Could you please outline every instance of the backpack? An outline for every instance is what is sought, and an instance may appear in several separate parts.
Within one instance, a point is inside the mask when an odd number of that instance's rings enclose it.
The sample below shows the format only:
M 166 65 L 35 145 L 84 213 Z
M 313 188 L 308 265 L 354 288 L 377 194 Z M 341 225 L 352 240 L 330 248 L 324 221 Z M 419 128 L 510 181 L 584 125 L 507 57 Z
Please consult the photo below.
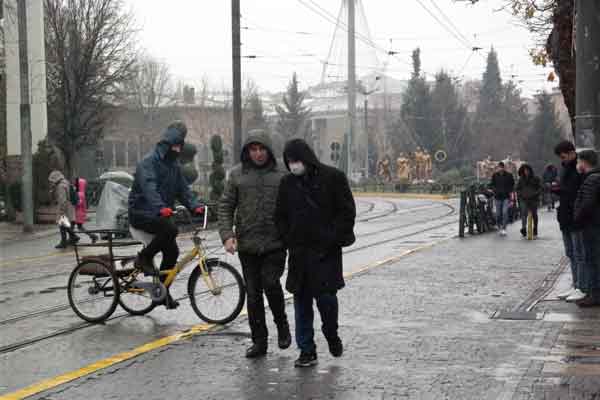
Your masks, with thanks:
M 78 206 L 79 204 L 79 195 L 77 192 L 77 190 L 74 185 L 70 184 L 69 185 L 69 200 L 73 206 Z

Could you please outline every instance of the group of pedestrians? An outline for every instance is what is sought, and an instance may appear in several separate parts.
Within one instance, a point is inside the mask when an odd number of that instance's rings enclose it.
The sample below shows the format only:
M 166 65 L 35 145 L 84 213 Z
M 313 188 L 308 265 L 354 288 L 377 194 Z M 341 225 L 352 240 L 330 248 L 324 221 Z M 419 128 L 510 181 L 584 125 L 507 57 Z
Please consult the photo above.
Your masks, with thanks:
M 291 334 L 285 309 L 283 289 L 280 282 L 285 268 L 286 254 L 288 261 L 288 272 L 285 288 L 293 294 L 295 318 L 295 337 L 300 354 L 295 364 L 298 368 L 317 364 L 317 350 L 314 338 L 314 302 L 321 316 L 322 328 L 330 352 L 335 358 L 343 355 L 343 344 L 338 332 L 338 319 L 339 309 L 337 291 L 344 287 L 342 268 L 342 247 L 350 245 L 356 240 L 353 231 L 356 213 L 354 200 L 347 179 L 341 171 L 321 163 L 307 143 L 300 139 L 293 139 L 284 146 L 283 160 L 287 173 L 279 167 L 268 136 L 258 129 L 250 132 L 241 152 L 241 164 L 231 172 L 219 206 L 220 235 L 226 250 L 231 253 L 238 252 L 246 285 L 248 317 L 253 345 L 246 350 L 246 357 L 255 358 L 267 355 L 268 337 L 263 295 L 267 298 L 277 330 L 278 346 L 283 350 L 291 346 Z
M 560 158 L 562 166 L 559 183 L 552 190 L 559 195 L 559 205 L 557 213 L 557 217 L 563 237 L 565 252 L 570 262 L 572 277 L 572 288 L 563 293 L 559 294 L 560 298 L 583 307 L 588 306 L 600 305 L 600 165 L 597 153 L 592 150 L 584 150 L 577 154 L 575 147 L 570 141 L 562 141 L 555 148 L 555 154 Z

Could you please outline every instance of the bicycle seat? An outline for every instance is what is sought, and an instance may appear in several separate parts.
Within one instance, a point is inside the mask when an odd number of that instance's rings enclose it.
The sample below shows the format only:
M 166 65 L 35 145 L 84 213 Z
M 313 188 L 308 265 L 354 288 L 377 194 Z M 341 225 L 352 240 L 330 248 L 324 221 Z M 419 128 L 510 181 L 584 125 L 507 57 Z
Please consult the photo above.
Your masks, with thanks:
M 148 246 L 149 244 L 153 239 L 155 235 L 135 228 L 133 226 L 129 226 L 129 230 L 133 239 L 140 242 L 144 244 L 144 246 Z

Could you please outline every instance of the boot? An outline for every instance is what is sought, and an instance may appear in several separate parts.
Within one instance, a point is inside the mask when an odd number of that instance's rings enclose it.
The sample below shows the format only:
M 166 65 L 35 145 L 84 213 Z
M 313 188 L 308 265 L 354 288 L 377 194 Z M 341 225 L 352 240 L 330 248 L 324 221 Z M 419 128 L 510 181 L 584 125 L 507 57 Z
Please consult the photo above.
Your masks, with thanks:
M 290 347 L 291 343 L 291 337 L 289 325 L 287 321 L 287 320 L 277 325 L 278 339 L 278 345 L 280 349 L 286 349 Z
M 261 342 L 259 343 L 254 343 L 251 347 L 247 349 L 246 354 L 246 358 L 257 358 L 265 356 L 267 353 L 267 343 L 265 342 Z
M 165 304 L 166 309 L 171 310 L 173 310 L 177 308 L 180 304 L 179 302 L 172 298 L 173 297 L 169 294 L 171 293 L 167 293 L 164 304 Z

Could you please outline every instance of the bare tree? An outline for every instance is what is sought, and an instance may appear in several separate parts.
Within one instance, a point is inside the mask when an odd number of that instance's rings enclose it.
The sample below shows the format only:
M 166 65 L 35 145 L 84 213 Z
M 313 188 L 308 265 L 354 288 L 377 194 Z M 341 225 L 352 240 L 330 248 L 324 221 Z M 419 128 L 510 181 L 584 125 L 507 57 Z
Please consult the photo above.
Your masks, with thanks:
M 74 173 L 73 157 L 76 152 L 85 146 L 97 145 L 102 136 L 103 126 L 109 116 L 107 112 L 111 103 L 118 99 L 124 83 L 130 80 L 134 72 L 134 42 L 136 34 L 132 15 L 124 10 L 123 0 L 45 0 L 45 17 L 49 127 L 49 138 L 63 151 L 68 175 Z

